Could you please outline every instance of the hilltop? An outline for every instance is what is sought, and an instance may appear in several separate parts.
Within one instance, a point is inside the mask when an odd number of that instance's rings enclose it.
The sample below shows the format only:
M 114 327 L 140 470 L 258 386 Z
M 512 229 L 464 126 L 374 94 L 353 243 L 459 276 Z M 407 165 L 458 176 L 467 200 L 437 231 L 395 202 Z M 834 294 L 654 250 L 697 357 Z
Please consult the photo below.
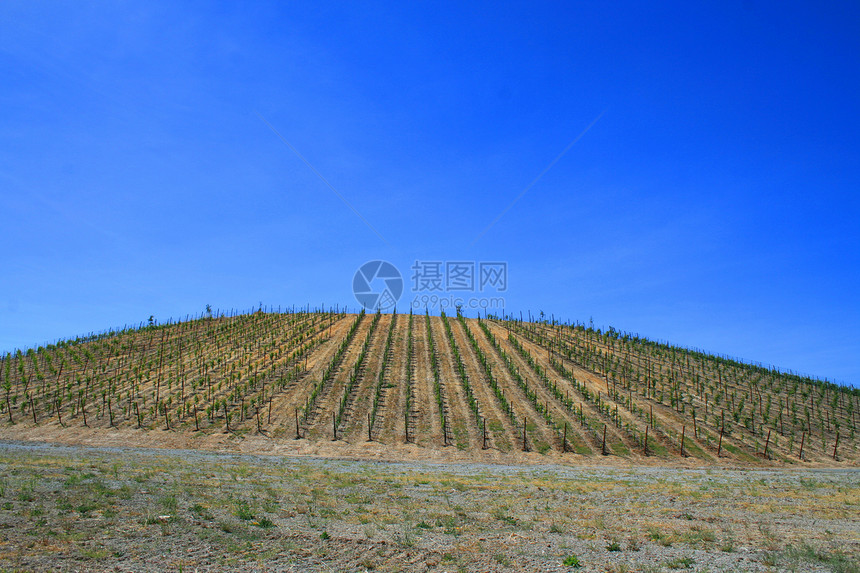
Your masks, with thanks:
M 0 437 L 107 443 L 114 441 L 169 447 L 248 447 L 255 451 L 386 458 L 475 459 L 516 463 L 617 463 L 626 464 L 856 466 L 859 459 L 856 426 L 860 395 L 857 390 L 794 374 L 660 343 L 611 329 L 605 332 L 581 324 L 409 314 L 348 314 L 329 311 L 247 313 L 140 326 L 21 351 L 0 358 L 0 416 L 4 422 Z

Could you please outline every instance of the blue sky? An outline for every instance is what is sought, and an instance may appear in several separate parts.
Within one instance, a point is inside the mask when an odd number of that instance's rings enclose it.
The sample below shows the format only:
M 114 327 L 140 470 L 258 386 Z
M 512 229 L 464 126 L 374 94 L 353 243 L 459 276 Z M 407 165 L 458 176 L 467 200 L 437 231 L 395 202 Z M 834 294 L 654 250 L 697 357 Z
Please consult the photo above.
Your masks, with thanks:
M 354 271 L 368 259 L 391 260 L 405 276 L 404 311 L 412 294 L 409 269 L 415 261 L 505 261 L 508 266 L 507 312 L 532 311 L 619 329 L 854 384 L 860 380 L 860 4 L 811 2 L 605 3 L 254 3 L 230 8 L 206 3 L 4 2 L 0 8 L 0 351 L 140 321 L 196 314 L 207 304 L 224 309 L 265 305 L 357 304 L 351 290 Z M 383 237 L 377 236 L 263 121 L 269 122 Z M 592 127 L 476 242 L 476 237 L 593 122 Z

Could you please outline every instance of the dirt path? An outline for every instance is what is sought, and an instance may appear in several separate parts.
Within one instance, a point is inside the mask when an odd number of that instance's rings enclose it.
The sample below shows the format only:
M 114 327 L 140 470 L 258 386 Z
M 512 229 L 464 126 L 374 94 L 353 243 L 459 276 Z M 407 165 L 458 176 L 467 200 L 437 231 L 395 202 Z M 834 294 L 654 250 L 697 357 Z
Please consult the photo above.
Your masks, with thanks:
M 707 419 L 692 420 L 692 413 L 683 413 L 649 396 L 636 393 L 639 402 L 638 407 L 649 412 L 653 409 L 656 426 L 654 433 L 664 448 L 675 455 L 681 455 L 680 443 L 683 435 L 686 451 L 703 458 L 717 457 L 720 428 Z M 702 395 L 705 381 L 698 387 L 689 382 L 699 374 L 706 380 L 708 375 L 713 378 L 713 371 L 705 369 L 703 365 L 680 360 L 668 364 L 666 358 L 658 357 L 647 363 L 654 371 L 655 376 L 668 375 L 674 380 L 685 397 L 685 407 L 696 408 L 700 415 L 707 407 Z M 742 424 L 737 424 L 733 418 L 726 418 L 725 434 L 722 439 L 721 457 L 729 457 L 744 461 L 754 460 L 758 452 L 762 451 L 767 441 L 764 435 L 755 434 Z M 599 340 L 583 341 L 579 333 L 565 333 L 561 339 L 568 344 L 578 347 L 583 344 L 592 345 L 592 352 L 598 350 L 607 356 L 626 361 L 628 356 L 612 346 Z M 793 457 L 786 445 L 793 442 L 773 431 L 772 441 L 768 445 L 770 454 L 784 460 Z M 723 381 L 724 389 L 716 393 L 737 393 L 744 395 L 751 391 L 749 387 L 732 381 L 728 377 Z M 606 379 L 593 371 L 582 368 L 586 378 L 594 382 L 593 388 L 602 388 L 603 394 L 607 394 Z M 545 335 L 554 335 L 552 329 L 545 325 L 536 325 L 537 329 Z M 814 448 L 807 453 L 814 458 L 821 458 L 821 448 Z M 754 414 L 745 407 L 741 417 Z M 661 382 L 655 382 L 663 391 L 667 387 Z M 703 430 L 703 434 L 696 438 L 696 428 Z M 642 366 L 641 356 L 637 356 L 636 365 Z M 749 408 L 753 408 L 755 400 L 747 401 Z M 709 405 L 712 417 L 715 406 Z M 637 418 L 627 411 L 631 419 Z M 645 423 L 641 416 L 638 423 Z M 683 431 L 685 425 L 688 432 Z
M 371 340 L 371 346 L 358 382 L 348 403 L 342 425 L 342 439 L 349 441 L 368 440 L 368 419 L 377 382 L 382 366 L 384 346 L 392 316 L 388 315 L 382 315 Z
M 451 435 L 454 445 L 460 450 L 473 449 L 482 449 L 482 439 L 479 435 L 476 418 L 468 403 L 466 394 L 457 372 L 447 335 L 441 317 L 431 317 L 434 338 L 438 351 L 438 356 L 442 379 L 445 381 L 445 387 L 451 414 Z
M 384 442 L 403 442 L 405 438 L 405 418 L 406 394 L 409 390 L 409 383 L 407 379 L 407 336 L 409 315 L 398 315 L 393 336 L 391 361 L 387 369 L 385 385 L 383 389 L 377 417 L 374 439 Z
M 549 404 L 550 410 L 554 420 L 561 423 L 567 423 L 567 438 L 569 446 L 574 452 L 584 455 L 600 451 L 601 444 L 593 433 L 582 426 L 579 417 L 569 410 L 560 402 L 535 379 L 535 383 L 540 384 L 542 392 L 541 397 L 545 404 Z M 498 342 L 507 338 L 507 331 L 503 329 L 495 329 L 492 324 L 485 323 Z M 480 336 L 486 344 L 498 358 L 500 365 L 505 363 L 478 325 L 476 330 L 480 331 Z M 562 380 L 558 379 L 554 376 L 555 372 L 547 369 L 548 376 L 562 388 L 569 390 Z M 536 375 L 530 367 L 521 360 L 518 364 L 536 378 Z M 511 353 L 516 354 L 515 350 L 511 348 Z M 596 415 L 596 412 L 590 413 Z
M 518 429 L 514 426 L 506 412 L 502 408 L 486 377 L 486 374 L 472 346 L 459 321 L 452 321 L 452 332 L 461 352 L 468 376 L 472 382 L 473 390 L 484 409 L 484 414 L 487 420 L 488 430 L 492 439 L 492 445 L 502 451 L 509 451 L 516 446 L 521 440 Z M 477 339 L 478 333 L 472 333 Z
M 331 360 L 355 319 L 355 316 L 345 316 L 334 323 L 324 334 L 329 339 L 316 348 L 307 358 L 307 369 L 303 371 L 298 379 L 293 379 L 286 388 L 275 395 L 272 401 L 271 418 L 267 410 L 267 432 L 275 437 L 295 436 L 295 410 L 305 407 L 309 387 L 312 382 L 321 379 L 324 370 Z
M 607 448 L 611 453 L 611 446 L 612 442 L 621 443 L 621 439 L 617 434 L 608 419 L 592 404 L 579 394 L 578 390 L 571 385 L 554 371 L 548 370 L 548 376 L 557 383 L 559 387 L 563 389 L 567 395 L 578 397 L 580 407 L 586 420 L 586 424 L 584 428 L 581 421 L 570 418 L 571 422 L 578 426 L 582 439 L 585 440 L 591 452 L 600 453 L 603 447 L 602 428 L 605 423 L 607 430 Z M 490 329 L 502 347 L 522 372 L 533 372 L 528 364 L 520 357 L 518 352 L 507 342 L 508 334 L 507 330 L 496 324 L 489 324 Z M 539 355 L 540 351 L 522 336 L 516 338 L 535 356 Z M 597 428 L 592 426 L 597 424 Z
M 370 330 L 373 318 L 366 315 L 358 327 L 352 340 L 344 355 L 342 362 L 329 383 L 325 386 L 317 399 L 317 403 L 308 419 L 305 430 L 309 439 L 324 437 L 329 438 L 334 438 L 333 420 L 332 415 L 337 412 L 338 405 L 352 370 L 358 359 L 363 344 L 367 335 Z
M 583 449 L 593 450 L 587 446 L 587 438 L 583 435 L 579 421 L 545 386 L 535 371 L 508 342 L 506 336 L 500 338 L 497 331 L 493 333 L 502 348 L 512 359 L 522 376 L 528 380 L 530 386 L 537 396 L 538 401 L 549 411 L 555 424 L 562 425 L 567 424 L 569 441 Z M 553 371 L 539 361 L 550 379 L 558 385 L 560 381 Z M 484 335 L 483 342 L 487 348 L 495 352 L 490 343 Z M 554 435 L 553 447 L 559 447 L 558 440 Z M 554 428 L 549 429 L 555 434 Z M 585 451 L 579 450 L 583 453 L 590 453 Z M 547 421 L 543 422 L 549 427 Z M 498 361 L 502 362 L 501 356 Z
M 627 422 L 643 428 L 649 424 L 653 412 L 654 426 L 649 428 L 649 442 L 653 439 L 657 446 L 669 453 L 680 456 L 681 452 L 680 442 L 683 435 L 686 455 L 693 453 L 698 457 L 708 460 L 716 457 L 718 445 L 712 445 L 696 438 L 693 425 L 685 418 L 670 407 L 635 393 L 631 395 L 621 390 L 620 400 L 616 401 L 608 392 L 613 386 L 607 387 L 607 379 L 591 371 L 583 368 L 579 365 L 573 365 L 572 370 L 577 380 L 585 382 L 591 392 L 600 392 L 601 398 L 613 407 L 617 405 L 619 415 Z M 722 455 L 726 457 L 736 457 L 742 451 L 730 436 L 725 435 L 723 444 Z M 543 357 L 538 347 L 521 334 L 518 338 L 539 360 Z M 641 412 L 640 416 L 633 415 L 624 403 L 624 396 L 634 397 L 635 403 Z M 687 423 L 689 432 L 667 433 L 667 428 L 683 428 Z M 601 349 L 606 352 L 612 352 L 609 348 L 602 344 Z M 543 363 L 549 368 L 549 362 L 544 359 Z M 742 456 L 741 459 L 749 459 L 749 456 Z M 737 454 L 731 454 L 730 449 L 734 450 Z M 719 429 L 714 433 L 719 436 Z
M 550 428 L 541 413 L 537 411 L 534 405 L 517 383 L 496 351 L 482 333 L 476 331 L 480 328 L 473 322 L 474 327 L 473 332 L 481 350 L 489 358 L 495 360 L 497 367 L 494 374 L 499 384 L 503 388 L 508 400 L 519 406 L 519 410 L 515 412 L 522 425 L 524 419 L 528 425 L 528 446 L 543 451 L 550 449 L 558 449 L 559 441 L 554 429 Z M 524 379 L 528 380 L 530 385 L 534 387 L 535 381 L 528 376 L 528 370 L 520 368 L 520 372 Z M 522 447 L 522 430 L 519 429 L 518 447 Z M 513 350 L 504 349 L 510 355 Z M 497 340 L 502 341 L 497 336 Z
M 639 446 L 632 440 L 628 434 L 617 428 L 612 418 L 603 412 L 599 412 L 600 418 L 606 430 L 607 448 L 610 452 L 620 455 L 637 457 L 639 453 Z M 548 376 L 557 383 L 561 384 L 565 380 L 554 371 L 546 355 L 546 350 L 538 346 L 523 336 L 515 334 L 516 338 L 523 347 L 530 352 L 535 361 L 548 372 Z M 529 372 L 533 372 L 527 363 L 506 339 L 504 343 L 511 353 L 515 355 L 518 363 L 521 367 L 527 368 Z M 593 393 L 599 391 L 596 386 L 597 376 L 581 370 L 580 374 L 589 380 Z M 601 400 L 607 400 L 605 389 L 601 394 Z M 602 445 L 602 432 L 599 437 Z M 580 380 L 578 375 L 576 380 Z
M 434 391 L 434 385 L 427 339 L 425 318 L 419 315 L 414 317 L 413 328 L 413 339 L 415 354 L 415 443 L 422 446 L 434 446 L 441 445 L 443 441 L 441 422 L 437 407 Z

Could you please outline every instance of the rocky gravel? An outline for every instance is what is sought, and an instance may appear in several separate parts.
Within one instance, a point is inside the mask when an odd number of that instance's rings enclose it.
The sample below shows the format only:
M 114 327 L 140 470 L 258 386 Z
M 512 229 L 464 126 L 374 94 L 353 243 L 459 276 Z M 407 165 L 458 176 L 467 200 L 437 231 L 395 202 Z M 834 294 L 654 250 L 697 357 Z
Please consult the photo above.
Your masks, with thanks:
M 554 464 L 523 465 L 461 462 L 351 460 L 132 447 L 94 447 L 0 440 L 0 571 L 509 571 L 857 571 L 860 548 L 860 473 L 855 469 L 759 469 L 583 466 Z

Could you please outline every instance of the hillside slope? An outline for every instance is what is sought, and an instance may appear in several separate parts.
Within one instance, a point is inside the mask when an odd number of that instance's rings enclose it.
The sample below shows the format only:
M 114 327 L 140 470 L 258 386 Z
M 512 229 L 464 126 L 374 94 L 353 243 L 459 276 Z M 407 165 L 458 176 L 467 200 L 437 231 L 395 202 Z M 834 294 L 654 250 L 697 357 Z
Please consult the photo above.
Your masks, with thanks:
M 419 448 L 476 451 L 554 453 L 574 460 L 614 456 L 634 463 L 657 460 L 686 460 L 699 463 L 856 465 L 859 460 L 856 426 L 860 395 L 856 390 L 621 334 L 546 322 L 417 315 L 312 312 L 256 313 L 139 327 L 9 354 L 0 359 L 0 417 L 20 435 L 31 427 L 159 429 L 193 433 L 259 434 L 270 439 L 408 444 Z

